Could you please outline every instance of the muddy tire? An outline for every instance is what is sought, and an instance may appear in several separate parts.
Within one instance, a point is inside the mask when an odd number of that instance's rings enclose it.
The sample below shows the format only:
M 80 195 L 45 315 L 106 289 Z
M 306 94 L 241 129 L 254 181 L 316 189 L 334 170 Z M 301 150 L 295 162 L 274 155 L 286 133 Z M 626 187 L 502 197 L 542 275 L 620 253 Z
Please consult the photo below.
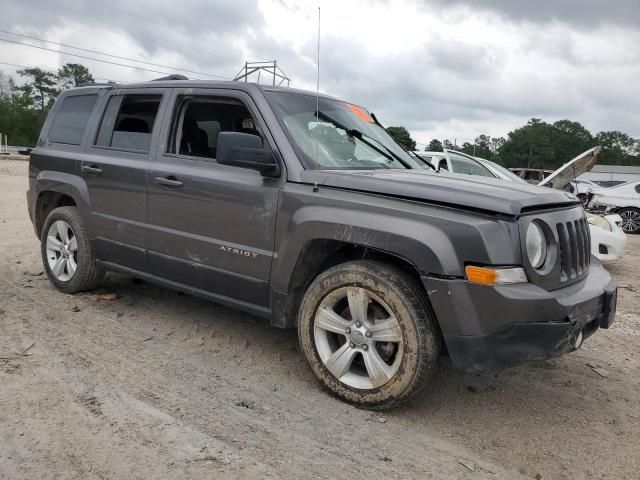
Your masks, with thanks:
M 419 392 L 426 384 L 435 367 L 439 355 L 440 337 L 434 316 L 423 291 L 414 279 L 395 267 L 375 261 L 355 261 L 338 265 L 323 272 L 311 283 L 302 300 L 298 315 L 298 334 L 301 347 L 315 375 L 334 394 L 358 407 L 372 409 L 386 409 L 407 400 Z
M 45 220 L 41 236 L 41 251 L 44 269 L 51 283 L 60 291 L 71 294 L 96 288 L 104 276 L 104 271 L 96 262 L 84 223 L 76 207 L 65 206 L 54 209 Z

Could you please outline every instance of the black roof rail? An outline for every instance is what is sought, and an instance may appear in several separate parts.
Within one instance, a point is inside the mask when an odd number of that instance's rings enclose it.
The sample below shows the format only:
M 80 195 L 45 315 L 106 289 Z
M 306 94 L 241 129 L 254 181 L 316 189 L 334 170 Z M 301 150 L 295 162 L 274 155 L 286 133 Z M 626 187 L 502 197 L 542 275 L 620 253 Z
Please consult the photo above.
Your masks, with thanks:
M 114 86 L 118 83 L 111 81 L 108 82 L 102 82 L 104 83 L 95 82 L 84 82 L 77 85 L 75 86 L 77 87 L 98 86 Z
M 154 79 L 151 81 L 156 81 L 175 80 L 189 80 L 189 78 L 183 75 L 179 74 L 172 74 L 167 76 L 159 78 Z

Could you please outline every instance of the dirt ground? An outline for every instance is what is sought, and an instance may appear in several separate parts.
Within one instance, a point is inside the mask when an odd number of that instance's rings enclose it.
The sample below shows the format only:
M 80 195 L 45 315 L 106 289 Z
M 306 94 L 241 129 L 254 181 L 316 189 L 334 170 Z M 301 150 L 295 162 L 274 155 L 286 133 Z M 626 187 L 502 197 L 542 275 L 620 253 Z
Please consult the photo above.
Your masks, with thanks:
M 297 347 L 296 332 L 277 330 L 252 316 L 113 273 L 105 279 L 103 292 L 116 292 L 117 300 L 98 300 L 95 292 L 70 296 L 54 290 L 42 272 L 39 248 L 26 210 L 27 162 L 0 160 L 0 479 L 60 479 L 341 478 L 487 478 L 601 479 L 640 478 L 640 235 L 630 237 L 625 259 L 609 266 L 621 285 L 616 326 L 593 335 L 579 351 L 556 360 L 528 365 L 494 374 L 467 374 L 454 370 L 444 357 L 427 391 L 412 403 L 381 414 L 355 409 L 330 396 L 317 384 Z

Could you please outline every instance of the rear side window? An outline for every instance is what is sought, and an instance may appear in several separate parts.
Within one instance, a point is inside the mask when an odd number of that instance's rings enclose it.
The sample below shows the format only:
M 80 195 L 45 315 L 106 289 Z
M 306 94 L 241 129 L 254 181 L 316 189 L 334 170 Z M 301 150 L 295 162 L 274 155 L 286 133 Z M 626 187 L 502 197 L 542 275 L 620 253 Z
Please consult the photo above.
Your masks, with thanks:
M 48 134 L 48 140 L 52 142 L 76 145 L 80 145 L 92 111 L 97 99 L 97 95 L 77 95 L 73 96 L 67 96 L 60 107 L 57 111 Z
M 148 152 L 152 133 L 161 99 L 161 95 L 131 95 L 129 96 L 112 96 L 107 105 L 96 140 L 96 145 L 118 149 L 142 152 Z

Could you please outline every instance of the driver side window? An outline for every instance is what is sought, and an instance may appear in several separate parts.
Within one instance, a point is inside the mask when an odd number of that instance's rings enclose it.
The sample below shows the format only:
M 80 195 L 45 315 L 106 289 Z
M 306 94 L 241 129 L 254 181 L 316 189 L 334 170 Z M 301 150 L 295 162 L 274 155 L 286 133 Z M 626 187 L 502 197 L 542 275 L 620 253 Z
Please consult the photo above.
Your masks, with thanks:
M 260 128 L 243 102 L 233 98 L 198 96 L 180 96 L 177 100 L 174 116 L 172 134 L 168 152 L 186 156 L 196 157 L 210 161 L 215 161 L 218 135 L 221 132 L 238 132 L 250 134 L 263 138 Z

